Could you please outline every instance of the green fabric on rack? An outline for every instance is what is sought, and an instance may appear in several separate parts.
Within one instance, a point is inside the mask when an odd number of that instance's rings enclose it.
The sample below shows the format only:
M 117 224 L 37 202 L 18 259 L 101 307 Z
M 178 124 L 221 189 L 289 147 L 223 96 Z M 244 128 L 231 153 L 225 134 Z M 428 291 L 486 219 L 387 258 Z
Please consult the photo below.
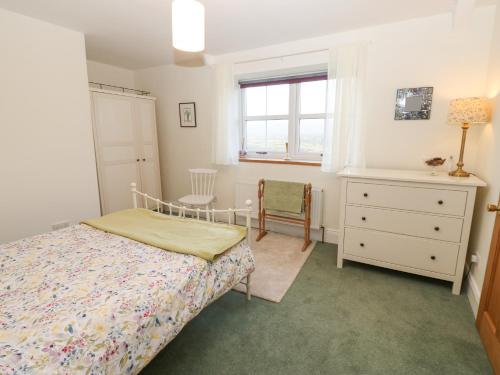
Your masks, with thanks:
M 263 205 L 266 210 L 270 210 L 287 212 L 299 214 L 303 211 L 304 185 L 303 183 L 299 183 L 282 181 L 266 180 L 264 187 L 264 196 Z

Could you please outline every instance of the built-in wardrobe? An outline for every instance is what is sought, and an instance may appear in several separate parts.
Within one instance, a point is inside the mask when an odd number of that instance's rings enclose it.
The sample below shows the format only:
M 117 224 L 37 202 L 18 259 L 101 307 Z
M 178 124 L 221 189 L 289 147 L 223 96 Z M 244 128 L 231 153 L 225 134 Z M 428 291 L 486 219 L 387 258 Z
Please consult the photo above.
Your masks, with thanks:
M 101 208 L 101 213 L 105 214 L 132 207 L 132 197 L 130 191 L 130 184 L 135 181 L 138 190 L 144 192 L 153 197 L 161 199 L 161 185 L 158 150 L 156 118 L 155 113 L 155 97 L 136 95 L 98 89 L 91 89 L 92 116 Z

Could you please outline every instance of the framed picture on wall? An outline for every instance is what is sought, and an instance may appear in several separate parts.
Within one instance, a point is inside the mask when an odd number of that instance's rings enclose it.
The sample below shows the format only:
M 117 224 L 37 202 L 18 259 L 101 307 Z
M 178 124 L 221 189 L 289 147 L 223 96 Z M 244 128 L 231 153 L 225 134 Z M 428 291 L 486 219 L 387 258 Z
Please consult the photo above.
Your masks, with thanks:
M 196 117 L 196 109 L 195 102 L 189 102 L 185 103 L 179 103 L 179 108 L 180 126 L 183 127 L 195 127 L 197 126 Z

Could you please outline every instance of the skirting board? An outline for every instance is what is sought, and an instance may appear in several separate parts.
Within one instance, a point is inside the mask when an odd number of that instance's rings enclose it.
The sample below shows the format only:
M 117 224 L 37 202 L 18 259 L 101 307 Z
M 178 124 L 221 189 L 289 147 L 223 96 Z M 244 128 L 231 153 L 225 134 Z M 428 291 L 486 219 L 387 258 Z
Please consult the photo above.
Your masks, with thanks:
M 338 244 L 338 230 L 336 229 L 329 228 L 325 228 L 325 242 L 333 244 Z
M 467 295 L 470 304 L 475 317 L 477 318 L 478 309 L 480 300 L 480 291 L 476 282 L 474 278 L 469 274 L 466 287 Z

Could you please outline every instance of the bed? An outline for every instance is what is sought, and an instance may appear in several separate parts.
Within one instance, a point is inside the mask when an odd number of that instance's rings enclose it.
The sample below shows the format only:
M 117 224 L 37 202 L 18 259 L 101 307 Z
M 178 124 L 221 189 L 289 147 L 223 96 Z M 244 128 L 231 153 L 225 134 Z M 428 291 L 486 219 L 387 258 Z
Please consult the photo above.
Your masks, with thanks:
M 83 224 L 36 236 L 0 246 L 0 374 L 136 374 L 181 331 L 183 327 L 205 307 L 243 280 L 249 281 L 248 277 L 255 267 L 254 259 L 246 239 L 240 242 L 210 262 L 195 256 L 167 251 L 114 234 L 103 232 Z M 183 216 L 189 210 L 181 209 L 177 214 Z

